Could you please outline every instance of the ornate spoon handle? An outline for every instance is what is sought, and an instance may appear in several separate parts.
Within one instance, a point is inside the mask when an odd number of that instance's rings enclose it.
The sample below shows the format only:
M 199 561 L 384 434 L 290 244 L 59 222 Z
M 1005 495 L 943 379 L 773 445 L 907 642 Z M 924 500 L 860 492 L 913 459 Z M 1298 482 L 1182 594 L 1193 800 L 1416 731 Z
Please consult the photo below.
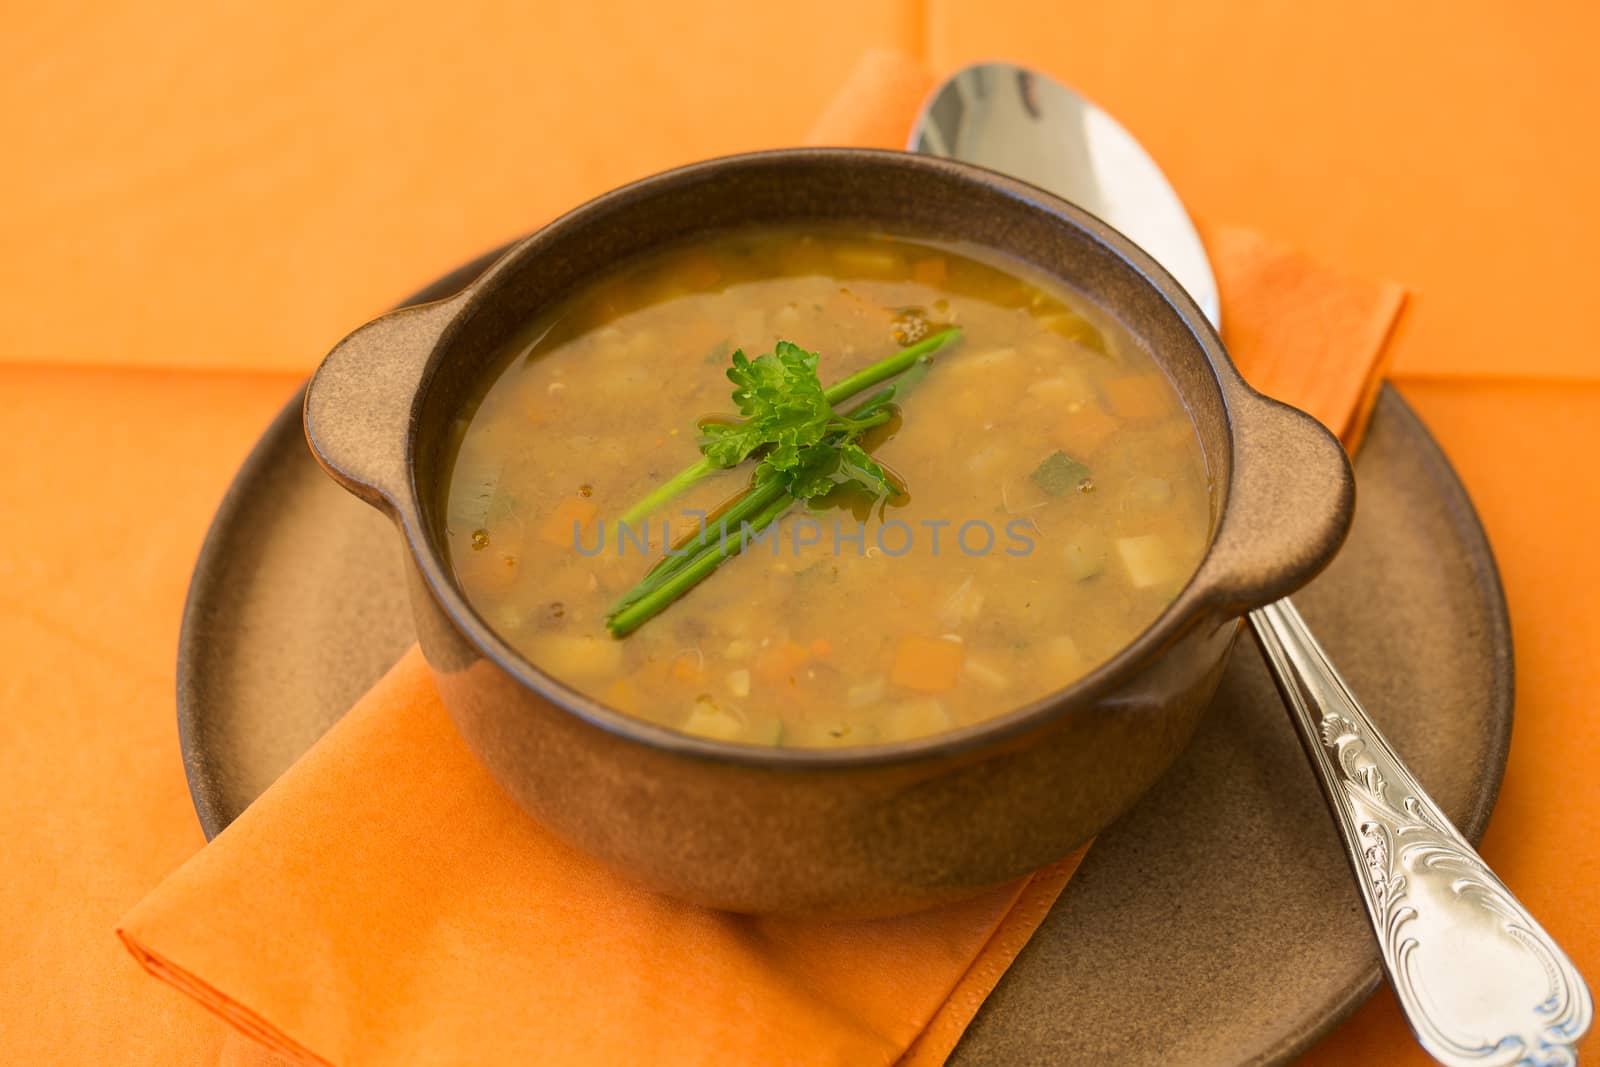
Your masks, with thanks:
M 1589 990 L 1569 959 L 1441 813 L 1369 719 L 1287 598 L 1251 612 L 1248 618 L 1291 714 L 1341 834 L 1381 950 L 1383 964 L 1409 1022 L 1423 1047 L 1440 1062 L 1450 1065 L 1552 1067 L 1577 1063 L 1575 1045 L 1591 1025 L 1593 1009 Z

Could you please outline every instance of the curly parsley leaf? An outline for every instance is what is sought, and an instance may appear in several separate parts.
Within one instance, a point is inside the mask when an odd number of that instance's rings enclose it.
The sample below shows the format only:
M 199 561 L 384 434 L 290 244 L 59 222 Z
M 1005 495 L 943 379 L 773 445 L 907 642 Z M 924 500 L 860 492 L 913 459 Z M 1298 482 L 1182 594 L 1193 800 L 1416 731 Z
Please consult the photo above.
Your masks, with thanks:
M 815 446 L 807 449 L 796 464 L 786 471 L 779 472 L 766 469 L 758 473 L 757 484 L 766 476 L 776 476 L 782 480 L 789 495 L 798 500 L 807 501 L 823 495 L 837 486 L 836 475 L 841 465 L 841 454 L 838 448 L 823 446 Z
M 880 500 L 899 495 L 904 489 L 855 441 L 862 434 L 893 416 L 884 399 L 864 404 L 849 416 L 836 418 L 834 428 L 824 440 L 800 450 L 797 461 L 787 469 L 779 469 L 765 461 L 757 470 L 755 485 L 776 478 L 791 496 L 798 500 L 811 501 L 839 488 L 854 488 Z
M 855 484 L 878 499 L 899 496 L 904 490 L 873 457 L 858 445 L 852 442 L 842 447 L 839 471 L 845 475 L 845 481 Z
M 707 420 L 701 423 L 700 449 L 708 461 L 718 468 L 729 468 L 737 465 L 758 448 L 767 443 L 766 435 L 761 427 L 750 422 L 728 422 Z
M 746 420 L 730 423 L 711 421 L 702 424 L 701 449 L 709 461 L 720 467 L 732 467 L 765 447 L 764 462 L 774 470 L 789 470 L 799 461 L 800 452 L 820 442 L 835 417 L 816 373 L 818 355 L 781 340 L 772 352 L 750 360 L 741 349 L 735 352 L 727 376 L 737 386 L 731 397 Z
M 781 339 L 772 352 L 750 360 L 740 348 L 732 357 L 733 365 L 725 374 L 737 387 L 731 396 L 742 414 L 749 417 L 760 417 L 792 397 L 809 392 L 814 393 L 818 402 L 826 404 L 816 372 L 818 355 Z
M 881 499 L 898 491 L 883 470 L 855 441 L 865 432 L 889 418 L 893 387 L 882 390 L 846 415 L 833 410 L 817 375 L 818 355 L 786 341 L 779 341 L 772 352 L 750 360 L 742 350 L 735 352 L 727 376 L 737 386 L 732 396 L 744 420 L 707 419 L 701 423 L 701 451 L 717 467 L 732 467 L 759 451 L 761 460 L 755 482 L 778 477 L 797 500 L 812 500 L 841 486 L 852 485 Z

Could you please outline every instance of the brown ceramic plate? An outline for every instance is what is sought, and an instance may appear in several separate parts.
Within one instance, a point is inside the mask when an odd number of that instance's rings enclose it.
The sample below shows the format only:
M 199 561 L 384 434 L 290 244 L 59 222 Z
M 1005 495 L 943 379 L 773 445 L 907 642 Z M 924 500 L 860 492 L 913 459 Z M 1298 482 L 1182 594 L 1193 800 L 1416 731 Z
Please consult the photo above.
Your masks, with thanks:
M 1261 1064 L 1290 1060 L 1354 1008 L 1379 982 L 1377 954 L 1334 831 L 1268 675 L 1251 645 L 1241 643 L 1193 746 L 1132 813 L 1101 836 L 1063 897 L 984 1006 L 954 1055 L 954 1063 Z M 387 520 L 337 487 L 315 464 L 305 446 L 298 397 L 271 424 L 226 495 L 203 547 L 191 586 L 179 648 L 178 709 L 183 754 L 195 805 L 208 837 L 219 832 L 337 719 L 414 639 L 401 570 L 403 547 Z M 1504 769 L 1511 726 L 1512 656 L 1505 606 L 1494 561 L 1468 497 L 1425 428 L 1396 392 L 1385 388 L 1357 461 L 1358 517 L 1341 556 L 1295 600 L 1383 729 L 1458 826 L 1476 843 L 1483 831 Z M 493 258 L 488 255 L 442 278 L 410 302 L 438 299 L 459 289 Z

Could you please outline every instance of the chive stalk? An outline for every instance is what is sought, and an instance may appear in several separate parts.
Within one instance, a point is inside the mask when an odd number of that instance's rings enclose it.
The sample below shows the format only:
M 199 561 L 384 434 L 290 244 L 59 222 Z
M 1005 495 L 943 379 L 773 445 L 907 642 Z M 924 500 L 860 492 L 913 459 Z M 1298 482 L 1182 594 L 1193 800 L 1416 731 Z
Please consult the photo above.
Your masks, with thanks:
M 662 581 L 610 617 L 606 624 L 615 638 L 624 638 L 665 609 L 716 570 L 725 560 L 741 553 L 747 545 L 742 526 L 737 536 L 708 543 L 705 549 Z M 768 500 L 749 524 L 752 532 L 758 534 L 767 529 L 795 504 L 796 500 L 774 480 L 773 484 L 779 491 L 775 499 Z
M 736 537 L 744 522 L 753 519 L 780 498 L 788 495 L 780 479 L 772 479 L 752 488 L 743 495 L 718 519 L 706 523 L 705 528 L 679 550 L 673 551 L 658 561 L 632 589 L 611 606 L 609 613 L 613 618 L 702 555 L 709 545 L 723 541 L 731 530 Z

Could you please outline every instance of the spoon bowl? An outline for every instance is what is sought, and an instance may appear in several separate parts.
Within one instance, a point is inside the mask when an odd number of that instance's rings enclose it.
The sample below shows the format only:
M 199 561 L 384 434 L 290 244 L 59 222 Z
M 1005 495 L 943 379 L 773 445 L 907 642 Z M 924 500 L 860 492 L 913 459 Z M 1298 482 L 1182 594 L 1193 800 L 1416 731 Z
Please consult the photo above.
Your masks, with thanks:
M 1053 79 L 1011 64 L 987 63 L 967 67 L 944 82 L 927 100 L 916 122 L 907 148 L 915 152 L 976 163 L 1023 180 L 1062 196 L 1113 227 L 1150 252 L 1175 277 L 1213 325 L 1220 328 L 1220 300 L 1204 247 L 1186 211 L 1161 170 L 1139 142 L 1108 113 Z

